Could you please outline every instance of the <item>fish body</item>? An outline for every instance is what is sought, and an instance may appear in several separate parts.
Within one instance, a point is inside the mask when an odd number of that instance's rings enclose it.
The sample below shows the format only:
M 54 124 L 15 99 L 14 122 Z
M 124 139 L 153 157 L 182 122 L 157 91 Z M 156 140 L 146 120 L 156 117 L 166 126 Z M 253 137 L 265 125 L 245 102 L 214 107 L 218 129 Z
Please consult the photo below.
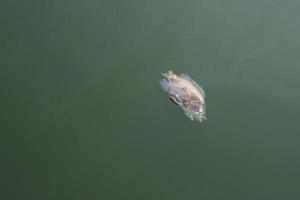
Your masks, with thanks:
M 189 77 L 188 75 L 184 74 L 177 75 L 170 71 L 169 72 L 161 74 L 165 77 L 159 82 L 162 88 L 169 96 L 172 101 L 180 106 L 183 110 L 186 115 L 192 120 L 196 120 L 202 122 L 207 119 L 206 114 L 205 92 L 202 87 Z

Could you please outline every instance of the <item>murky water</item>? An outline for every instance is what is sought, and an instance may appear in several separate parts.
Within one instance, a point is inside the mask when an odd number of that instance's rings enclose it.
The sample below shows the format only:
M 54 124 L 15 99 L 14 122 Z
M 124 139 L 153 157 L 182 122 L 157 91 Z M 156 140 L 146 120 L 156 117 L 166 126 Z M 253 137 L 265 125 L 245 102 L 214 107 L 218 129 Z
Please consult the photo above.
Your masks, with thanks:
M 1 169 L 4 174 L 3 182 L 5 199 L 138 199 L 188 200 L 197 199 L 213 200 L 222 199 L 238 200 L 243 199 L 299 199 L 300 147 L 299 64 L 300 34 L 299 1 L 244 0 L 162 1 L 65 1 L 7 1 L 0 2 L 1 16 L 1 58 L 2 124 L 1 138 L 3 150 Z M 184 116 L 179 108 L 168 101 L 159 84 L 161 73 L 170 70 L 187 73 L 205 89 L 208 120 L 202 123 L 194 123 Z

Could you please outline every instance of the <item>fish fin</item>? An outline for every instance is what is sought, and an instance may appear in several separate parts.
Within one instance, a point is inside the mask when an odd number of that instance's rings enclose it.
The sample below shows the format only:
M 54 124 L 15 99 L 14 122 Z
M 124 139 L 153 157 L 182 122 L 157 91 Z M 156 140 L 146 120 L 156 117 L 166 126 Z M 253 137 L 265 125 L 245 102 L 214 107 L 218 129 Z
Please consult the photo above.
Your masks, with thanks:
M 174 104 L 179 105 L 180 105 L 178 101 L 177 103 L 177 100 L 173 97 L 169 96 L 169 98 Z
M 167 78 L 173 75 L 174 75 L 173 71 L 169 70 L 171 71 L 169 71 L 166 73 L 162 73 L 163 76 Z

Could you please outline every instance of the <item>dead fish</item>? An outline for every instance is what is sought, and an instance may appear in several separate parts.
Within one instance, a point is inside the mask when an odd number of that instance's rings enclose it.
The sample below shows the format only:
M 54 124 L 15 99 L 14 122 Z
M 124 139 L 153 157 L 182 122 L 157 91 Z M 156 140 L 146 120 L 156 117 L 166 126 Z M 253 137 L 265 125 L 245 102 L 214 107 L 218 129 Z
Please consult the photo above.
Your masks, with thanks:
M 192 120 L 198 120 L 200 123 L 207 119 L 206 114 L 205 92 L 199 84 L 198 84 L 187 75 L 185 74 L 176 75 L 171 71 L 161 74 L 165 77 L 159 82 L 162 88 L 169 96 L 172 101 L 176 104 L 180 106 L 186 115 L 188 117 Z

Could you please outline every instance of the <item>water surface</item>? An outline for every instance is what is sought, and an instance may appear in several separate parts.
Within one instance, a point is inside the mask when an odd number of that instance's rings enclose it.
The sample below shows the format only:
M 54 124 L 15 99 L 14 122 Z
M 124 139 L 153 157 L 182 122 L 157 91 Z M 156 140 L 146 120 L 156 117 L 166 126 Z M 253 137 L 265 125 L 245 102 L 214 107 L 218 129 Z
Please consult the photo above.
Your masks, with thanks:
M 243 0 L 161 1 L 93 1 L 11 1 L 5 0 L 0 3 L 1 15 L 1 53 L 2 129 L 1 133 L 3 185 L 5 199 L 120 199 L 137 200 L 145 199 L 181 200 L 204 199 L 209 200 L 226 199 L 230 200 L 251 199 L 299 199 L 300 153 L 299 118 L 299 85 L 300 5 L 298 1 L 261 0 L 247 1 Z M 208 120 L 201 124 L 190 121 L 177 106 L 169 102 L 158 84 L 162 73 L 170 70 L 179 73 L 187 73 L 205 89 Z

